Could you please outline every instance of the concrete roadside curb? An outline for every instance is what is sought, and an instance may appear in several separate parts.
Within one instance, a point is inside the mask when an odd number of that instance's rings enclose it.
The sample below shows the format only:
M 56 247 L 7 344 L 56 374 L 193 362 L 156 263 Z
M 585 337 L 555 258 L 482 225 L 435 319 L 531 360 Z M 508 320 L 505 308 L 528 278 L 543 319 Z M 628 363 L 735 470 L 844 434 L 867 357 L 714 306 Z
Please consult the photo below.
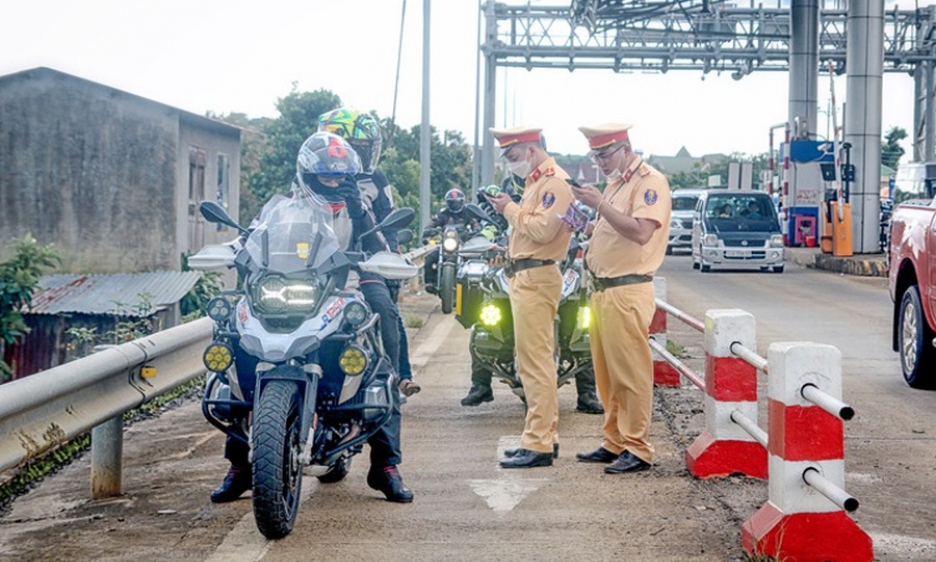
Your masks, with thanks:
M 817 248 L 795 248 L 786 248 L 787 259 L 797 264 L 809 268 L 818 269 L 858 276 L 881 277 L 887 277 L 887 262 L 884 254 L 869 254 L 846 257 L 838 257 L 823 253 Z

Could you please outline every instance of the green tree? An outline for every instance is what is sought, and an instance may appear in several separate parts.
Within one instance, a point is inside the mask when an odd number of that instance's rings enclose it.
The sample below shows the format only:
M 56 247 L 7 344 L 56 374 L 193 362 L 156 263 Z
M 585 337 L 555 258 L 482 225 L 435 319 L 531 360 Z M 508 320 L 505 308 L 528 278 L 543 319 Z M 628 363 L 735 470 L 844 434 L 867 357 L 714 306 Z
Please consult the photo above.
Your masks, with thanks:
M 907 132 L 903 128 L 897 127 L 891 127 L 885 136 L 881 151 L 881 163 L 891 168 L 896 169 L 900 159 L 906 151 L 900 146 L 899 142 L 908 136 Z
M 761 172 L 768 169 L 768 155 L 764 153 L 755 155 L 749 155 L 741 153 L 733 153 L 717 162 L 695 163 L 693 171 L 668 174 L 669 183 L 673 189 L 707 186 L 709 176 L 720 176 L 722 185 L 727 184 L 729 164 L 736 162 L 748 162 L 752 163 L 753 188 L 758 189 L 767 189 L 760 182 Z
M 22 315 L 23 308 L 29 306 L 33 295 L 39 287 L 38 283 L 43 273 L 47 270 L 52 269 L 60 263 L 59 254 L 52 245 L 39 246 L 32 235 L 28 234 L 21 240 L 16 242 L 14 256 L 10 261 L 0 263 L 0 357 L 1 359 L 6 346 L 14 343 L 30 331 Z M 0 359 L 0 382 L 5 381 L 14 375 L 12 368 Z

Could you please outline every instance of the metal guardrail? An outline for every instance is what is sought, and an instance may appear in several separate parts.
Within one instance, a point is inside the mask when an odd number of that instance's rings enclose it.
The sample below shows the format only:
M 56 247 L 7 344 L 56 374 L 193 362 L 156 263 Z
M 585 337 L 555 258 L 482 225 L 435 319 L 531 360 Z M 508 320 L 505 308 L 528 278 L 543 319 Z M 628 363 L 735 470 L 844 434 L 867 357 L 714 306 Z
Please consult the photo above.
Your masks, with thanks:
M 0 472 L 18 466 L 106 421 L 119 416 L 153 398 L 191 380 L 205 372 L 201 355 L 212 334 L 212 320 L 204 318 L 138 339 L 3 385 L 0 395 Z

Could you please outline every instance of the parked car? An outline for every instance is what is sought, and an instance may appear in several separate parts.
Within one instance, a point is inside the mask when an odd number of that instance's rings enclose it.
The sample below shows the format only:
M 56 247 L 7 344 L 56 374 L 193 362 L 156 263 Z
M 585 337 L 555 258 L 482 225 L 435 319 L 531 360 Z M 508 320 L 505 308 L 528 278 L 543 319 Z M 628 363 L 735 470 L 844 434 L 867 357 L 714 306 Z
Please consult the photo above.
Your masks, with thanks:
M 757 267 L 764 271 L 771 270 L 776 273 L 784 272 L 784 252 L 781 228 L 776 209 L 768 193 L 754 190 L 717 189 L 701 192 L 693 214 L 693 227 L 691 240 L 693 268 L 707 273 L 715 266 L 730 268 L 746 268 Z
M 692 220 L 695 207 L 700 195 L 704 189 L 677 189 L 672 191 L 672 214 L 670 228 L 670 235 L 666 253 L 671 255 L 675 249 L 691 249 L 692 229 Z
M 906 199 L 894 208 L 890 223 L 889 258 L 889 291 L 893 301 L 892 348 L 900 354 L 902 372 L 906 382 L 913 388 L 936 388 L 936 198 L 923 199 Z

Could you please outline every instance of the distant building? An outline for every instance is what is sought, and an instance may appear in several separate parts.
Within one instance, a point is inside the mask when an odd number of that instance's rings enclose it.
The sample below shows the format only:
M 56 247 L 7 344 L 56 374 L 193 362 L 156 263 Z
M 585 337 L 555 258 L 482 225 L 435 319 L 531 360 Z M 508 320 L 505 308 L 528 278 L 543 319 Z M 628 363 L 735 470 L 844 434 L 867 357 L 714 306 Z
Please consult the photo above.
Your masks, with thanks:
M 183 253 L 194 253 L 205 244 L 233 239 L 235 233 L 204 221 L 197 209 L 202 200 L 219 200 L 236 219 L 239 210 L 240 130 L 236 127 L 48 68 L 36 68 L 0 77 L 0 262 L 12 257 L 12 241 L 30 233 L 42 244 L 55 243 L 63 259 L 59 273 L 101 273 L 179 270 Z
M 695 171 L 704 171 L 712 164 L 717 163 L 729 157 L 719 153 L 707 154 L 701 157 L 693 157 L 685 147 L 682 147 L 675 156 L 670 156 L 652 155 L 646 158 L 647 162 L 665 174 L 670 175 L 681 173 L 689 173 Z

